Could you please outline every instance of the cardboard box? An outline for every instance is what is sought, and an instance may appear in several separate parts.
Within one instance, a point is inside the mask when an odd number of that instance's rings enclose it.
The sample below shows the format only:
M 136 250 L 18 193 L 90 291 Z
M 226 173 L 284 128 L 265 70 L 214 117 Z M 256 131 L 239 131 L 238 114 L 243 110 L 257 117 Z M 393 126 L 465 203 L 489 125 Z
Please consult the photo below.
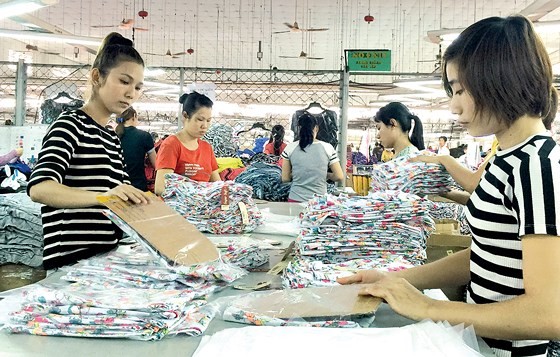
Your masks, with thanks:
M 466 248 L 470 247 L 471 241 L 471 236 L 467 235 L 438 233 L 433 233 L 427 240 L 427 261 L 428 263 L 445 257 Z
M 446 234 L 459 235 L 459 223 L 457 220 L 449 219 L 437 219 L 435 220 L 436 226 L 436 233 L 442 234 Z

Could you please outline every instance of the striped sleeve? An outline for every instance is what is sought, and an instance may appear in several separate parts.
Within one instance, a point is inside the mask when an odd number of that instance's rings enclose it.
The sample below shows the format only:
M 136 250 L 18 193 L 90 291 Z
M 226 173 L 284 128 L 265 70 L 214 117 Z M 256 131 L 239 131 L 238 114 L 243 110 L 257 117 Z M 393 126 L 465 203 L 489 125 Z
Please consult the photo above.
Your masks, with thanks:
M 75 122 L 70 118 L 62 116 L 53 123 L 43 140 L 43 146 L 38 156 L 38 160 L 29 183 L 28 189 L 34 185 L 46 180 L 53 180 L 59 183 L 64 182 L 64 177 L 79 141 L 76 135 L 78 131 Z
M 538 154 L 519 158 L 519 172 L 514 183 L 513 194 L 513 209 L 517 216 L 519 224 L 519 237 L 530 234 L 538 234 L 559 236 L 560 216 L 556 213 L 560 213 L 560 177 L 552 173 L 560 173 L 560 164 L 557 157 L 551 153 L 559 150 L 552 140 L 550 141 L 545 141 L 538 150 Z
M 334 148 L 330 143 L 322 142 L 324 141 L 319 141 L 323 146 L 324 147 L 328 157 L 329 162 L 328 163 L 329 166 L 335 163 L 340 161 Z

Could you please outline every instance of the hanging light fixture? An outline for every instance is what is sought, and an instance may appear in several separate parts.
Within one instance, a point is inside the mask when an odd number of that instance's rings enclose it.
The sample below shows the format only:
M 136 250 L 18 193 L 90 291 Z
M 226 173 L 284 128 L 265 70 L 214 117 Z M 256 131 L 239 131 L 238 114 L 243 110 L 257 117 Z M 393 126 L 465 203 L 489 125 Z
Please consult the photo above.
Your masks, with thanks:
M 146 19 L 144 18 L 148 17 L 148 13 L 149 12 L 145 11 L 144 0 L 142 2 L 142 11 L 141 9 L 138 13 L 138 16 L 142 18 L 142 19 Z
M 371 14 L 371 0 L 370 0 L 368 4 L 368 15 L 364 16 L 364 21 L 368 23 L 369 24 L 375 20 L 375 19 Z

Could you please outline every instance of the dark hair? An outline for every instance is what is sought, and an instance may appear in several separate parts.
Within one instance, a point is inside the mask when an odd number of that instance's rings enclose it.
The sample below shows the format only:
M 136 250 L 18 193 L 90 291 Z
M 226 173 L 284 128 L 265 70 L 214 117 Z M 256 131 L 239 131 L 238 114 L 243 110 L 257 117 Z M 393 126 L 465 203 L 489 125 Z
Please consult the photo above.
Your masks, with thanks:
M 475 115 L 491 115 L 509 126 L 523 115 L 540 116 L 548 130 L 557 113 L 558 96 L 552 82 L 553 78 L 551 62 L 545 47 L 528 19 L 520 15 L 504 17 L 492 17 L 481 20 L 468 27 L 460 35 L 447 49 L 443 57 L 442 73 L 444 87 L 449 97 L 453 94 L 446 71 L 448 64 L 452 62 L 457 66 L 459 83 L 472 96 L 475 106 Z
M 281 154 L 280 151 L 281 145 L 282 145 L 285 133 L 285 130 L 283 126 L 278 124 L 272 127 L 271 132 L 270 138 L 268 142 L 269 143 L 275 142 L 274 143 L 274 155 L 278 156 Z
M 115 32 L 112 32 L 106 36 L 98 50 L 96 57 L 92 66 L 92 68 L 97 68 L 102 78 L 105 78 L 112 69 L 118 66 L 121 62 L 128 61 L 142 65 L 144 68 L 144 62 L 140 54 L 136 50 L 132 41 Z
M 191 93 L 185 93 L 180 96 L 179 101 L 183 106 L 183 110 L 187 115 L 188 119 L 190 119 L 194 113 L 202 107 L 208 108 L 212 108 L 213 104 L 212 100 L 211 100 L 206 96 L 195 91 Z
M 447 144 L 448 138 L 445 136 L 440 136 L 439 139 L 443 139 L 445 143 L 446 142 Z
M 409 136 L 411 144 L 420 150 L 424 150 L 425 148 L 423 136 L 423 128 L 422 123 L 419 117 L 411 113 L 405 105 L 399 102 L 391 102 L 378 110 L 374 118 L 374 122 L 380 122 L 388 126 L 391 126 L 391 119 L 395 120 L 399 123 L 401 130 Z M 412 133 L 409 132 L 412 128 Z M 413 121 L 415 125 L 412 125 Z
M 299 134 L 300 132 L 299 146 L 303 152 L 305 148 L 313 143 L 314 139 L 313 131 L 318 124 L 316 118 L 312 115 L 308 113 L 303 113 L 298 119 L 298 126 L 300 127 Z
M 122 114 L 116 118 L 117 125 L 115 129 L 115 131 L 120 139 L 123 136 L 124 132 L 124 123 L 129 120 L 133 118 L 137 115 L 137 113 L 133 107 L 128 107 Z

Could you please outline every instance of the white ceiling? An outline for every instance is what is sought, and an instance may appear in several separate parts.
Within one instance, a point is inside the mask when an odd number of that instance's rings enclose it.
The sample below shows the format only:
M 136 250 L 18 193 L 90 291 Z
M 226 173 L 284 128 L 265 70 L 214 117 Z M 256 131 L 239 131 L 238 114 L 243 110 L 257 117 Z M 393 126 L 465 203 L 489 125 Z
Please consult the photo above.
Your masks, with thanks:
M 438 46 L 425 40 L 427 31 L 448 28 L 464 27 L 481 18 L 495 15 L 503 16 L 520 11 L 533 2 L 528 0 L 455 1 L 451 0 L 308 0 L 200 0 L 192 1 L 170 0 L 154 1 L 132 0 L 59 0 L 58 4 L 36 11 L 32 16 L 80 36 L 103 37 L 108 31 L 115 30 L 128 37 L 132 36 L 132 30 L 102 29 L 90 27 L 96 25 L 118 25 L 123 18 L 135 19 L 135 26 L 150 29 L 146 32 L 135 31 L 136 46 L 141 53 L 152 52 L 164 54 L 168 50 L 179 52 L 192 48 L 196 52 L 176 59 L 162 56 L 144 56 L 148 66 L 174 66 L 266 69 L 274 66 L 280 69 L 339 69 L 344 48 L 386 48 L 392 50 L 393 72 L 431 72 L 434 68 L 434 62 L 418 62 L 418 60 L 434 60 L 438 52 Z M 8 50 L 25 50 L 25 44 L 36 45 L 39 49 L 60 52 L 60 56 L 33 52 L 33 62 L 71 64 L 71 59 L 81 63 L 91 63 L 94 56 L 83 51 L 74 59 L 74 47 L 37 41 L 21 42 L 3 38 L 0 42 L 0 60 L 8 60 Z M 329 31 L 317 32 L 272 34 L 287 29 L 282 23 L 295 21 L 302 27 L 324 28 L 328 26 Z M 280 55 L 298 56 L 302 50 L 312 56 L 325 58 L 317 61 L 279 58 Z M 0 21 L 0 28 L 25 30 L 19 23 L 5 19 Z M 551 52 L 558 49 L 560 38 L 558 34 L 546 36 Z M 555 10 L 541 20 L 560 20 L 560 11 Z M 263 60 L 257 61 L 258 41 L 262 41 Z M 144 8 L 150 14 L 143 20 L 137 13 Z M 376 20 L 369 24 L 363 20 L 369 12 Z

